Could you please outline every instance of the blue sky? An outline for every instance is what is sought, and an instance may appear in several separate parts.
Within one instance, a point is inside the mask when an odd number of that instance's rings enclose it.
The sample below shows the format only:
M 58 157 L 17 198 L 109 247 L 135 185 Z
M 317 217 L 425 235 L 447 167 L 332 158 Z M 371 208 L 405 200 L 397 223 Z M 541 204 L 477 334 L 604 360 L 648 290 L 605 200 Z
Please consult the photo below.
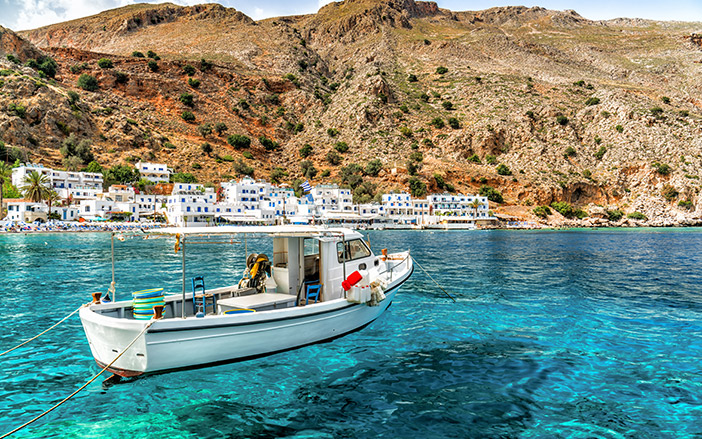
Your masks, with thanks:
M 663 20 L 702 21 L 702 0 L 682 0 L 669 2 L 649 0 L 591 0 L 587 2 L 568 0 L 515 1 L 475 0 L 471 1 L 459 0 L 438 0 L 438 6 L 456 11 L 479 10 L 497 6 L 515 5 L 536 6 L 560 10 L 573 9 L 585 17 L 592 19 L 607 19 L 619 17 L 631 17 Z M 105 10 L 123 6 L 142 1 L 136 0 L 0 0 L 0 25 L 16 30 L 30 29 L 50 24 L 95 14 Z M 285 15 L 314 13 L 329 0 L 256 0 L 216 0 L 227 7 L 233 7 L 256 19 Z M 171 0 L 171 2 L 183 5 L 189 5 L 206 2 L 206 0 Z

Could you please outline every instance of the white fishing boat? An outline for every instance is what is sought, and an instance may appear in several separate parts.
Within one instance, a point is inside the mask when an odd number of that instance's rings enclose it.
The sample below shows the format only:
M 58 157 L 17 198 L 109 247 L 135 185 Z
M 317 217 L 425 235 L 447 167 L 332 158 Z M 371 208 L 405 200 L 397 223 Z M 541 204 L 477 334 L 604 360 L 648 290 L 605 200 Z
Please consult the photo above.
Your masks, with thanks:
M 99 365 L 120 376 L 130 376 L 251 359 L 334 339 L 361 329 L 377 319 L 390 305 L 398 289 L 413 273 L 413 263 L 408 251 L 390 254 L 375 255 L 360 233 L 352 230 L 310 226 L 263 226 L 241 227 L 172 228 L 149 231 L 154 235 L 171 235 L 176 237 L 176 251 L 182 252 L 183 261 L 182 292 L 164 295 L 159 289 L 137 292 L 126 300 L 103 303 L 97 295 L 92 304 L 81 309 L 80 316 L 93 356 Z M 237 235 L 244 240 L 253 234 L 268 236 L 274 241 L 272 258 L 262 254 L 241 255 L 247 259 L 246 272 L 239 284 L 206 289 L 202 280 L 186 278 L 186 247 Z

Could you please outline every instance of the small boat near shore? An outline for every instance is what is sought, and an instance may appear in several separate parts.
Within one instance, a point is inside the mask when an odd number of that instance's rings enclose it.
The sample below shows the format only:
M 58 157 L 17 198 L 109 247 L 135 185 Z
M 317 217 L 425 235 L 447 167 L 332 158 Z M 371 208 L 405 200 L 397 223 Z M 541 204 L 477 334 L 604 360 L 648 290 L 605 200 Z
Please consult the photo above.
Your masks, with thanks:
M 375 255 L 359 233 L 350 229 L 287 225 L 281 226 L 170 228 L 149 231 L 149 235 L 164 235 L 176 238 L 176 251 L 183 252 L 183 290 L 177 294 L 166 294 L 159 288 L 136 292 L 131 299 L 105 303 L 96 296 L 94 302 L 80 310 L 80 318 L 93 355 L 97 363 L 117 375 L 126 377 L 251 359 L 334 339 L 362 329 L 382 315 L 392 302 L 397 291 L 413 272 L 413 262 L 408 251 Z M 244 235 L 266 236 L 273 239 L 272 257 L 259 253 L 246 254 L 247 267 L 243 278 L 236 284 L 209 289 L 205 287 L 207 273 L 186 279 L 186 248 L 213 240 Z

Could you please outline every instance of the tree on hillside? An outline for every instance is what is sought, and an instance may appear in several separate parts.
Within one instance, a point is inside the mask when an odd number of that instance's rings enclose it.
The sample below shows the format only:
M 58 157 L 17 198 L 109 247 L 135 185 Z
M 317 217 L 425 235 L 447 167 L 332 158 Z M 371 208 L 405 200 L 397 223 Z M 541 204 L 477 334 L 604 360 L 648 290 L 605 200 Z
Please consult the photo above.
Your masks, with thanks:
M 24 177 L 24 185 L 21 189 L 25 197 L 33 202 L 40 202 L 47 198 L 50 191 L 49 186 L 49 178 L 45 175 L 41 174 L 36 171 L 32 171 Z
M 108 187 L 113 184 L 129 184 L 134 183 L 140 180 L 140 174 L 138 170 L 126 165 L 117 165 L 103 172 L 105 179 L 105 186 Z

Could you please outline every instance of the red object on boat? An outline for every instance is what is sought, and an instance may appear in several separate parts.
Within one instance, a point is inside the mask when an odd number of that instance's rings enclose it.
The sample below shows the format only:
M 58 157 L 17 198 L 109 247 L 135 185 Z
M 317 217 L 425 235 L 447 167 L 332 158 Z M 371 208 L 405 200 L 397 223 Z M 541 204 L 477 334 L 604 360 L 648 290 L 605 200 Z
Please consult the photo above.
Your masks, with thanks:
M 359 282 L 362 278 L 362 275 L 358 272 L 360 271 L 354 271 L 354 272 L 350 274 L 347 278 L 347 279 L 342 282 L 342 286 L 345 291 L 347 291 L 353 286 Z

